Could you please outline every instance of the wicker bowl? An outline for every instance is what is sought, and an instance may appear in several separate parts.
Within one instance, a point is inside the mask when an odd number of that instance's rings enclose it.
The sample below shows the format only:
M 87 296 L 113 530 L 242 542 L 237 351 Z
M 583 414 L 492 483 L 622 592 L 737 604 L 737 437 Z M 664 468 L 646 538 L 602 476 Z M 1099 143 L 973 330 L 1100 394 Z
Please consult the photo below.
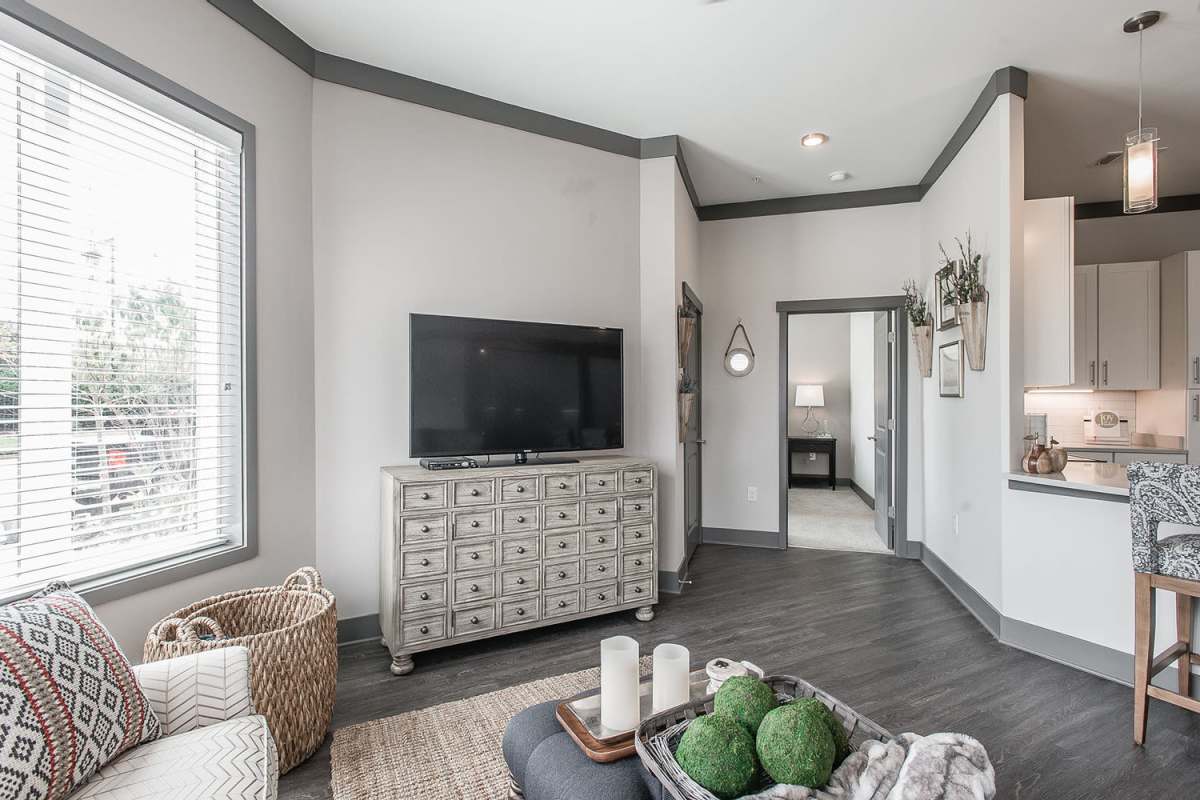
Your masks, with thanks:
M 688 725 L 697 718 L 713 712 L 713 694 L 692 702 L 663 711 L 648 718 L 639 725 L 635 739 L 636 750 L 644 765 L 662 784 L 666 792 L 677 800 L 718 800 L 714 795 L 691 779 L 676 762 L 674 753 Z M 769 676 L 762 679 L 773 690 L 780 701 L 811 697 L 815 697 L 831 709 L 847 730 L 852 748 L 857 749 L 868 740 L 890 741 L 893 737 L 891 733 L 827 693 L 799 678 L 788 676 Z M 773 784 L 764 772 L 765 782 L 751 789 L 751 793 L 765 789 Z
M 278 750 L 280 774 L 287 772 L 309 757 L 320 746 L 332 716 L 337 670 L 335 597 L 324 587 L 316 569 L 307 566 L 290 575 L 281 585 L 243 590 L 212 597 L 183 608 L 151 628 L 144 645 L 144 661 L 151 662 L 231 646 L 246 646 L 251 656 L 251 693 L 256 712 L 266 717 Z

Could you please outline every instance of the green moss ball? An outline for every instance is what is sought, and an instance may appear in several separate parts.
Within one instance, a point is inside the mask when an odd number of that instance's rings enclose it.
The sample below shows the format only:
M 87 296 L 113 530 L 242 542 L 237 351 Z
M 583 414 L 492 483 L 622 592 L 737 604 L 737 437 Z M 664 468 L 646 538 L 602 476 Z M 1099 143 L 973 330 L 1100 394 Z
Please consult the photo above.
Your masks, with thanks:
M 725 800 L 740 797 L 750 789 L 757 772 L 754 740 L 742 726 L 727 716 L 713 714 L 700 717 L 688 726 L 676 750 L 675 759 L 686 774 L 714 795 Z
M 834 712 L 817 698 L 804 698 L 794 702 L 795 705 L 803 705 L 811 708 L 823 718 L 833 737 L 835 748 L 835 755 L 833 763 L 833 770 L 837 768 L 852 751 L 848 735 L 845 728 Z
M 777 783 L 799 785 L 811 788 L 822 787 L 828 782 L 832 769 L 836 748 L 833 736 L 822 715 L 810 705 L 792 703 L 780 707 L 768 713 L 760 725 L 756 743 L 756 751 L 764 769 Z
M 767 713 L 777 707 L 778 703 L 774 693 L 768 685 L 751 676 L 736 676 L 725 680 L 714 697 L 714 713 L 730 717 L 746 728 L 752 737 L 757 734 L 760 723 Z

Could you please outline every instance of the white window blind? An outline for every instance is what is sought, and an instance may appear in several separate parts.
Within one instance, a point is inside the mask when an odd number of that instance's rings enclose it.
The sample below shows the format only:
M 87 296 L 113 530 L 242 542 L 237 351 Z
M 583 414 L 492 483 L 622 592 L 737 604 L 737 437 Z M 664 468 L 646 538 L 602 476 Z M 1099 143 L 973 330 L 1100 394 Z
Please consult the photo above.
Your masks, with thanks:
M 0 600 L 20 596 L 56 578 L 84 585 L 243 543 L 243 467 L 241 138 L 184 106 L 96 63 L 89 69 L 74 50 L 58 58 L 0 30 Z

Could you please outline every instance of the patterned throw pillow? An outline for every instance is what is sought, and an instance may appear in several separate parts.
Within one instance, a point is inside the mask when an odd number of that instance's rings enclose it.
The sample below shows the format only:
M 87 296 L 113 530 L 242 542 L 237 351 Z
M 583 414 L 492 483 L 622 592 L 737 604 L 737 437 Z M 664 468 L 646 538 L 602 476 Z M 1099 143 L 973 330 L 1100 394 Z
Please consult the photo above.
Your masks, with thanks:
M 133 746 L 160 737 L 160 724 L 136 680 L 130 664 L 87 603 L 64 584 L 56 583 L 28 599 L 0 607 L 0 798 L 7 800 L 59 800 L 87 781 L 97 770 Z

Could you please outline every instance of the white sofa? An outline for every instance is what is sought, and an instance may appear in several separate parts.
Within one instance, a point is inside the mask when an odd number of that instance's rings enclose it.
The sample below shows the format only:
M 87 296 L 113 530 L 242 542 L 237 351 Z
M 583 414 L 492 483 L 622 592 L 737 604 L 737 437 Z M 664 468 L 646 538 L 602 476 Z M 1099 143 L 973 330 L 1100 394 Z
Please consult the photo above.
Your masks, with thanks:
M 277 797 L 278 763 L 275 744 L 264 717 L 255 714 L 251 698 L 249 651 L 239 646 L 134 667 L 136 677 L 162 724 L 163 737 L 134 748 L 100 770 L 70 798 L 74 800 L 139 800 L 143 798 L 196 798 L 200 800 L 273 800 Z

